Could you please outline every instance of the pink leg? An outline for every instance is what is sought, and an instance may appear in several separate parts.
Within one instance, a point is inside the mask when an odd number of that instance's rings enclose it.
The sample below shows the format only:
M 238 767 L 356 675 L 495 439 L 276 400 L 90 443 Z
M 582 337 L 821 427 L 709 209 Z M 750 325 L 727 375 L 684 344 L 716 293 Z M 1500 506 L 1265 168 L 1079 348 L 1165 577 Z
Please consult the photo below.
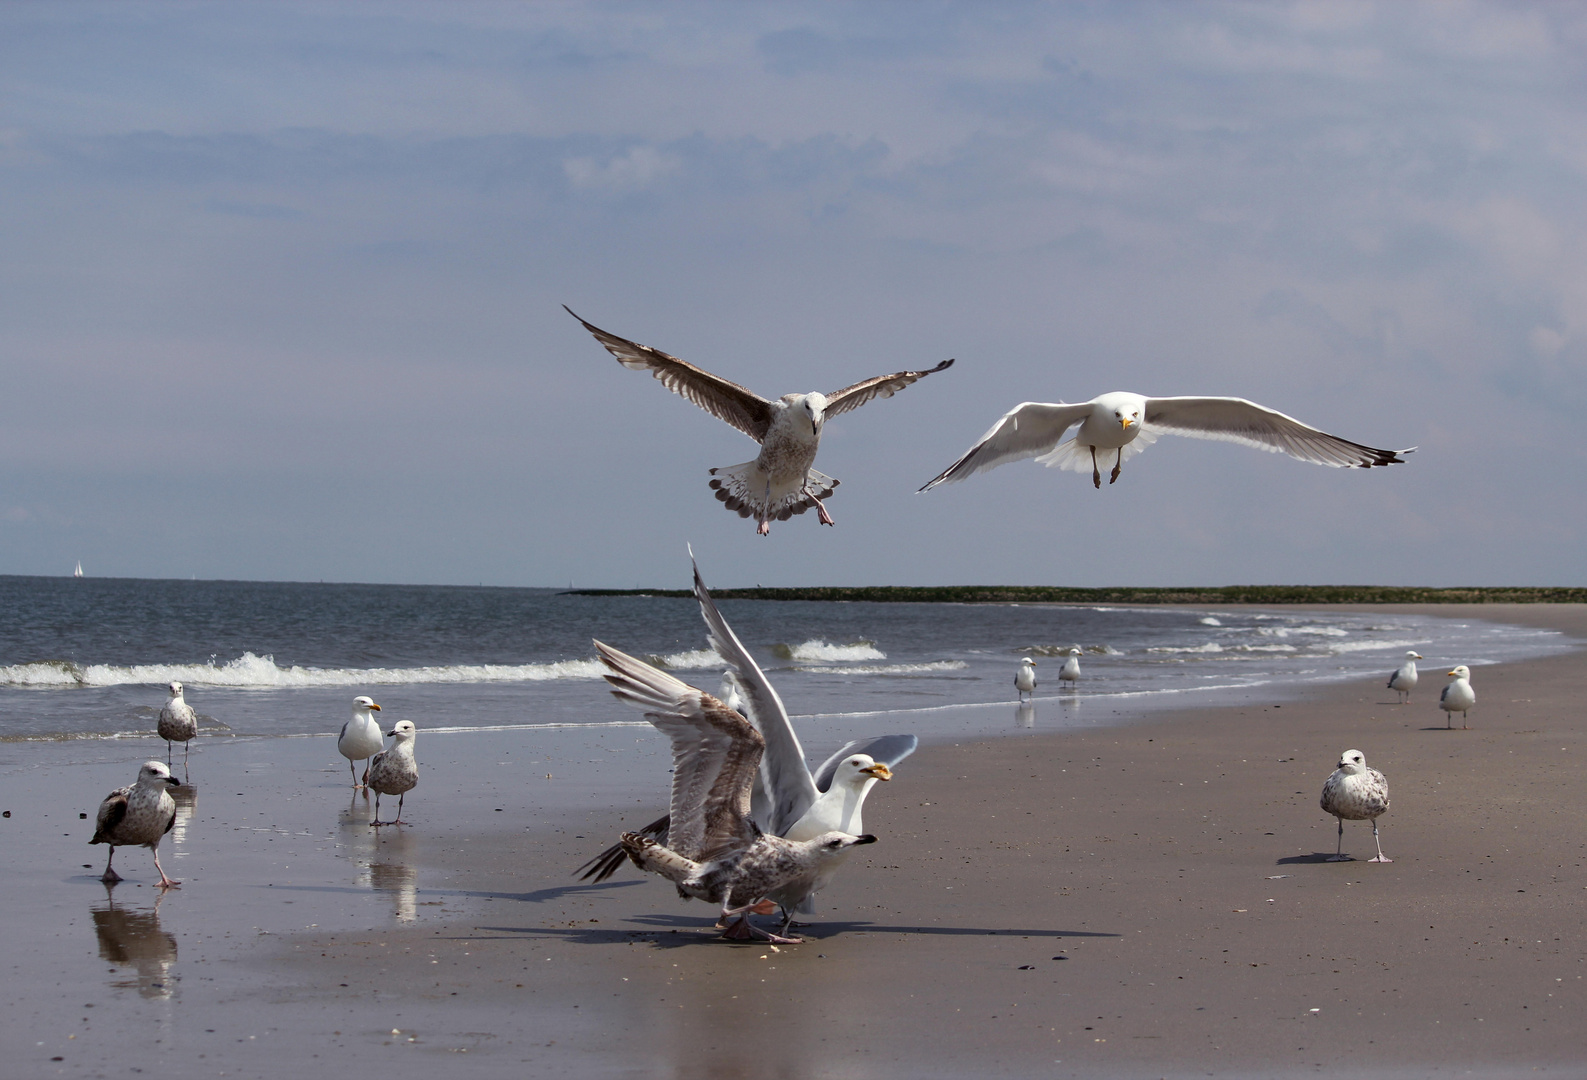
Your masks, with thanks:
M 160 887 L 164 889 L 180 887 L 180 883 L 168 877 L 161 866 L 158 853 L 158 844 L 151 845 L 151 850 L 157 870 L 160 875 Z
M 1374 841 L 1377 846 L 1378 854 L 1375 858 L 1367 860 L 1370 862 L 1385 863 L 1391 863 L 1393 861 L 1384 855 L 1381 850 L 1381 844 L 1379 840 L 1377 822 L 1373 818 Z
M 121 876 L 113 870 L 111 865 L 113 858 L 115 848 L 112 844 L 109 849 L 109 856 L 105 870 L 101 878 L 102 881 L 108 884 L 113 884 L 122 880 Z

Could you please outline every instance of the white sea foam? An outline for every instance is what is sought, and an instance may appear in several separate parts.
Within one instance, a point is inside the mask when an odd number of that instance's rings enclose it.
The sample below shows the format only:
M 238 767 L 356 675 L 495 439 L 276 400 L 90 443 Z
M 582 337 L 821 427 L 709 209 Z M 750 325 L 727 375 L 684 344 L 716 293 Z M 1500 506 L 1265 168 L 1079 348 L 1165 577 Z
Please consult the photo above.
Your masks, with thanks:
M 1215 617 L 1211 616 L 1204 616 L 1199 621 L 1202 625 L 1213 626 L 1215 627 L 1223 625 L 1221 621 Z
M 712 649 L 701 649 L 665 655 L 646 657 L 653 663 L 661 667 L 677 670 L 685 670 L 715 668 L 726 662 Z
M 860 665 L 839 667 L 814 665 L 796 665 L 793 670 L 810 673 L 824 674 L 867 675 L 905 675 L 964 670 L 970 665 L 963 661 L 937 661 L 920 663 L 887 665 Z
M 773 647 L 773 652 L 780 657 L 797 661 L 833 663 L 881 660 L 886 659 L 886 654 L 877 649 L 873 642 L 863 641 L 845 645 L 835 645 L 819 639 L 813 639 L 794 646 L 779 643 Z
M 1184 653 L 1195 654 L 1211 654 L 1222 653 L 1224 650 L 1223 646 L 1216 642 L 1209 642 L 1199 646 L 1181 647 L 1162 646 L 1150 647 L 1145 651 L 1153 653 L 1180 654 Z

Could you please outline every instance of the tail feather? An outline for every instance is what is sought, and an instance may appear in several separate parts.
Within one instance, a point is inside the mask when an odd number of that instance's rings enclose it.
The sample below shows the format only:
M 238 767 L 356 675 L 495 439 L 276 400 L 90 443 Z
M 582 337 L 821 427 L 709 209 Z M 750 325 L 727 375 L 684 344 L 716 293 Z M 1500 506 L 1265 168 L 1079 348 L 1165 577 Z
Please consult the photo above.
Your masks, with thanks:
M 818 499 L 824 499 L 831 495 L 840 482 L 812 468 L 807 470 L 803 484 L 768 484 L 768 478 L 757 462 L 752 461 L 733 466 L 712 469 L 709 485 L 726 508 L 736 512 L 742 517 L 781 521 L 805 512 L 814 506 L 811 495 Z

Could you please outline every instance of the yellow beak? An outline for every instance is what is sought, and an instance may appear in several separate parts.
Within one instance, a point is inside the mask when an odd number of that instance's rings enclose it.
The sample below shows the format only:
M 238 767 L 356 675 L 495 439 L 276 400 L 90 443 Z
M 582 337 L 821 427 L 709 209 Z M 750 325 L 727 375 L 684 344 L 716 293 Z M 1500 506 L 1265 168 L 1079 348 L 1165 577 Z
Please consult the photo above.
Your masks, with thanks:
M 381 711 L 381 707 L 377 704 L 371 703 L 368 709 L 375 711 Z
M 1129 418 L 1121 418 L 1120 421 L 1122 427 L 1126 429 L 1134 422 Z
M 879 780 L 887 781 L 892 779 L 892 774 L 890 769 L 885 763 L 876 763 L 871 766 L 861 769 L 860 772 L 870 775 Z

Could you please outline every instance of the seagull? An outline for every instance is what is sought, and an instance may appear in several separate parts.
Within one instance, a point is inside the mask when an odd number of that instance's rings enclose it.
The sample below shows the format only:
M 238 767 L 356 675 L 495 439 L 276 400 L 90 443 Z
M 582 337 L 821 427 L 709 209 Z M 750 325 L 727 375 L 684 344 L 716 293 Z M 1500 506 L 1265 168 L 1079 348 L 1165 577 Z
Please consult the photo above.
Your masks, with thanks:
M 109 856 L 101 880 L 110 885 L 123 879 L 112 868 L 114 850 L 119 846 L 139 845 L 148 847 L 153 854 L 162 889 L 177 887 L 180 883 L 166 876 L 158 856 L 158 843 L 172 829 L 176 816 L 176 805 L 168 789 L 181 786 L 172 775 L 168 766 L 157 761 L 149 761 L 142 764 L 136 783 L 115 790 L 105 797 L 97 811 L 95 832 L 89 844 L 110 844 Z
M 1466 712 L 1476 703 L 1476 695 L 1470 684 L 1470 669 L 1465 665 L 1460 665 L 1446 673 L 1454 679 L 1445 686 L 1440 696 L 1440 707 L 1446 711 L 1448 726 L 1452 728 L 1452 714 L 1456 711 L 1462 712 L 1463 720 L 1463 728 L 1467 727 L 1466 720 Z
M 835 524 L 821 500 L 830 495 L 840 482 L 812 468 L 825 421 L 880 397 L 888 397 L 922 378 L 953 365 L 953 358 L 924 371 L 904 371 L 867 379 L 827 395 L 819 393 L 788 394 L 772 402 L 739 385 L 661 351 L 608 333 L 582 319 L 563 305 L 625 368 L 651 372 L 663 385 L 754 439 L 762 448 L 755 461 L 710 470 L 715 497 L 743 517 L 757 517 L 757 533 L 768 536 L 771 520 L 786 520 L 815 506 L 821 524 Z
M 1324 433 L 1286 415 L 1244 399 L 1228 397 L 1182 397 L 1150 398 L 1127 392 L 1111 392 L 1080 404 L 1024 402 L 1007 413 L 961 458 L 920 489 L 921 493 L 946 482 L 953 482 L 1013 460 L 1033 457 L 1046 466 L 1081 472 L 1090 464 L 1095 487 L 1102 487 L 1097 452 L 1115 452 L 1109 484 L 1117 481 L 1123 462 L 1166 433 L 1239 443 L 1269 452 L 1282 452 L 1303 461 L 1335 467 L 1372 467 L 1404 462 L 1400 456 L 1416 448 L 1395 451 L 1372 448 Z M 1073 438 L 1060 442 L 1073 426 L 1080 425 Z
M 414 754 L 415 724 L 405 720 L 396 723 L 392 731 L 386 734 L 396 739 L 389 749 L 375 755 L 371 761 L 366 774 L 367 786 L 376 792 L 375 813 L 371 825 L 376 826 L 404 824 L 400 819 L 406 792 L 416 786 L 418 779 L 418 767 Z M 399 805 L 396 815 L 390 822 L 379 821 L 379 798 L 381 794 L 399 796 Z
M 171 763 L 172 741 L 184 741 L 184 780 L 188 774 L 188 744 L 197 734 L 197 717 L 193 708 L 186 703 L 183 697 L 183 684 L 177 680 L 169 684 L 171 696 L 160 712 L 157 724 L 157 734 L 168 741 L 168 767 Z
M 719 612 L 695 564 L 694 587 L 712 648 L 730 665 L 723 682 L 725 708 L 735 705 L 764 738 L 765 750 L 752 790 L 750 816 L 766 831 L 789 840 L 806 841 L 830 830 L 858 836 L 863 833 L 862 806 L 874 783 L 892 779 L 892 769 L 917 749 L 919 739 L 913 735 L 892 735 L 848 742 L 811 774 L 803 750 L 779 695 Z M 845 859 L 837 858 L 826 861 L 820 877 L 806 889 L 786 887 L 772 897 L 783 909 L 785 934 L 795 912 L 814 913 L 813 894 L 828 883 Z M 584 879 L 605 880 L 621 865 L 625 851 L 616 844 L 579 868 Z M 645 826 L 637 832 L 667 844 L 670 814 Z
M 1387 687 L 1396 691 L 1399 695 L 1399 704 L 1407 703 L 1410 691 L 1416 686 L 1419 678 L 1415 661 L 1424 658 L 1413 650 L 1406 653 L 1406 660 L 1389 678 Z
M 344 724 L 338 736 L 337 749 L 349 762 L 355 792 L 362 786 L 367 789 L 369 770 L 366 765 L 364 780 L 360 784 L 355 761 L 367 759 L 381 752 L 383 745 L 381 729 L 371 713 L 381 711 L 380 706 L 367 696 L 355 697 L 353 718 Z
M 1080 673 L 1079 657 L 1083 651 L 1078 647 L 1071 647 L 1068 651 L 1068 658 L 1064 663 L 1059 674 L 1059 679 L 1071 683 L 1071 689 L 1076 689 Z
M 1025 694 L 1030 694 L 1033 699 L 1037 682 L 1034 659 L 1025 656 L 1021 661 L 1015 675 L 1015 685 L 1020 700 L 1024 700 Z
M 827 864 L 846 855 L 853 847 L 876 842 L 874 836 L 825 831 L 808 840 L 795 841 L 762 832 L 749 817 L 751 795 L 767 742 L 750 722 L 711 695 L 597 640 L 595 644 L 616 697 L 645 709 L 645 717 L 672 742 L 673 776 L 666 844 L 637 832 L 624 832 L 619 840 L 624 853 L 640 868 L 671 879 L 682 894 L 720 905 L 724 937 L 741 940 L 753 937 L 777 943 L 799 943 L 799 939 L 765 931 L 748 922 L 749 913 L 770 913 L 769 894 L 814 889 Z
M 1342 753 L 1337 767 L 1324 784 L 1320 801 L 1321 808 L 1338 819 L 1338 842 L 1335 855 L 1326 861 L 1353 861 L 1351 857 L 1342 853 L 1343 820 L 1371 820 L 1378 855 L 1369 862 L 1386 863 L 1393 861 L 1382 854 L 1376 818 L 1388 811 L 1390 804 L 1387 784 L 1382 772 L 1366 767 L 1363 752 L 1351 748 Z

